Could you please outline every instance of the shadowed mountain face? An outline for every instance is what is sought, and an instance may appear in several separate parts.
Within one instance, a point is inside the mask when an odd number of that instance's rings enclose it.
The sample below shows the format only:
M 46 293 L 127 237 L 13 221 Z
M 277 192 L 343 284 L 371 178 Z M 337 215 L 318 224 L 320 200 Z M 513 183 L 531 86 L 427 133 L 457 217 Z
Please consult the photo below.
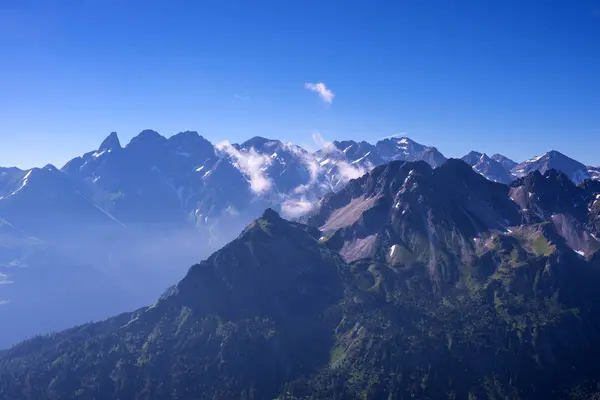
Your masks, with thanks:
M 425 162 L 393 162 L 376 168 L 336 193 L 326 196 L 308 219 L 308 225 L 286 221 L 270 208 L 233 241 L 193 268 L 151 307 L 25 342 L 0 353 L 0 397 L 32 399 L 93 398 L 241 398 L 274 399 L 345 398 L 439 398 L 441 392 L 451 398 L 590 398 L 600 381 L 600 372 L 595 361 L 600 355 L 600 266 L 597 223 L 600 188 L 591 180 L 577 186 L 566 175 L 556 172 L 534 173 L 506 185 L 488 181 L 461 160 L 449 160 L 436 170 Z
M 450 271 L 450 264 L 461 263 L 461 253 L 472 251 L 473 246 L 472 239 L 483 232 L 496 231 L 506 231 L 508 226 L 520 224 L 519 207 L 509 199 L 509 187 L 488 181 L 476 173 L 466 164 L 458 160 L 449 160 L 441 168 L 433 169 L 424 163 L 411 163 L 395 162 L 376 168 L 368 175 L 352 182 L 341 191 L 324 199 L 319 211 L 308 220 L 323 229 L 329 243 L 349 261 L 365 258 L 374 258 L 384 262 L 389 259 L 401 261 L 404 256 L 413 263 L 421 262 L 430 266 L 432 274 L 438 276 Z

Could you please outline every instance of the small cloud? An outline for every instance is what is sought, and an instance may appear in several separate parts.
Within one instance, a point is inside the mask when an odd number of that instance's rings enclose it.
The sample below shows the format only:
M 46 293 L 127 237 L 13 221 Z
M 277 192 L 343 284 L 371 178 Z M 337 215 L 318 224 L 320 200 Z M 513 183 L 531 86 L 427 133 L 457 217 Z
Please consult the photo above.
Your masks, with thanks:
M 234 96 L 234 99 L 242 101 L 250 101 L 250 97 L 241 93 L 234 93 L 233 98 Z
M 345 161 L 341 161 L 336 164 L 337 168 L 338 166 L 337 175 L 340 181 L 345 183 L 353 179 L 359 178 L 367 173 L 371 168 L 370 164 L 366 167 L 358 166 L 354 166 Z
M 289 199 L 284 201 L 281 206 L 281 210 L 284 217 L 295 218 L 299 217 L 306 214 L 312 210 L 314 206 L 314 203 L 304 198 L 298 199 Z
M 8 300 L 0 300 L 0 306 L 4 305 L 9 304 L 10 301 Z
M 317 145 L 319 149 L 321 149 L 326 148 L 332 144 L 333 143 L 328 141 L 318 132 L 313 132 L 312 135 L 312 139 L 315 145 Z
M 331 104 L 335 95 L 331 90 L 327 88 L 325 84 L 321 82 L 317 83 L 305 83 L 305 88 L 313 92 L 317 93 L 322 100 L 327 104 Z
M 313 154 L 310 153 L 300 147 L 288 142 L 284 142 L 283 147 L 287 150 L 293 153 L 301 159 L 308 171 L 310 176 L 310 180 L 309 184 L 311 184 L 317 180 L 319 174 L 320 166 Z M 307 185 L 302 185 L 295 189 L 300 191 L 299 187 L 304 187 Z
M 335 182 L 334 186 L 338 187 L 343 185 L 349 181 L 349 180 L 359 178 L 369 171 L 373 166 L 368 163 L 365 165 L 354 165 L 347 162 L 342 151 L 336 147 L 333 143 L 327 140 L 318 132 L 314 132 L 312 136 L 314 143 L 321 148 L 322 153 L 325 157 L 329 156 L 335 159 L 335 168 L 333 171 Z
M 216 149 L 229 155 L 235 162 L 238 168 L 246 175 L 249 180 L 251 190 L 258 194 L 263 194 L 271 188 L 272 183 L 266 175 L 267 168 L 272 162 L 272 158 L 267 155 L 261 155 L 252 148 L 247 151 L 239 151 L 228 142 L 224 141 L 216 145 Z

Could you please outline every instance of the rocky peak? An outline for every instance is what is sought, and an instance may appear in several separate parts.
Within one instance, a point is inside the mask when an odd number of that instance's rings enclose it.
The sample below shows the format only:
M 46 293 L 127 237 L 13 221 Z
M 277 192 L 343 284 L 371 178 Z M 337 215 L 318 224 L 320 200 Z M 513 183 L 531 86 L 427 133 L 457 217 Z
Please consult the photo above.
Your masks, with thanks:
M 497 153 L 491 156 L 492 159 L 498 162 L 506 169 L 510 171 L 513 168 L 517 165 L 517 163 L 511 159 L 501 154 Z
M 264 212 L 261 218 L 269 222 L 278 222 L 282 219 L 278 213 L 274 210 L 271 208 L 267 208 Z
M 274 140 L 258 136 L 256 136 L 242 143 L 239 147 L 246 149 L 253 148 L 258 151 L 262 150 L 265 146 L 270 144 L 279 145 L 282 143 L 278 140 Z
M 154 130 L 146 129 L 139 133 L 136 137 L 132 138 L 127 147 L 131 147 L 139 145 L 150 145 L 161 144 L 167 141 L 167 139 Z
M 172 136 L 168 140 L 168 144 L 169 148 L 177 152 L 177 155 L 189 157 L 196 156 L 193 158 L 205 158 L 214 155 L 214 148 L 211 142 L 206 139 L 197 132 L 195 131 L 184 131 Z
M 112 151 L 117 149 L 121 149 L 121 146 L 120 141 L 116 132 L 113 132 L 103 141 L 98 149 L 98 152 L 107 151 Z
M 576 186 L 566 174 L 560 171 L 551 169 L 542 174 L 537 170 L 524 177 L 519 179 L 511 184 L 510 194 L 513 199 L 518 203 L 529 220 L 533 218 L 541 221 L 548 220 L 552 214 L 568 214 L 580 221 L 585 220 L 587 215 L 587 205 L 585 199 L 585 191 L 580 187 Z
M 221 315 L 235 317 L 249 315 L 275 316 L 283 318 L 290 315 L 296 316 L 309 314 L 321 309 L 328 302 L 341 295 L 341 287 L 337 273 L 337 267 L 344 264 L 338 255 L 323 248 L 310 232 L 310 228 L 304 225 L 290 222 L 283 219 L 273 210 L 269 208 L 264 212 L 263 216 L 250 224 L 238 238 L 218 251 L 205 261 L 192 267 L 185 278 L 179 283 L 177 292 L 183 301 L 202 313 L 216 313 Z
M 462 159 L 463 161 L 472 166 L 475 166 L 479 161 L 482 156 L 482 153 L 476 151 L 472 151 L 465 155 Z
M 524 176 L 535 170 L 539 170 L 542 174 L 551 169 L 554 169 L 565 173 L 573 182 L 578 183 L 591 177 L 586 166 L 583 164 L 555 150 L 552 150 L 540 156 L 534 157 L 514 167 L 512 171 L 516 176 Z

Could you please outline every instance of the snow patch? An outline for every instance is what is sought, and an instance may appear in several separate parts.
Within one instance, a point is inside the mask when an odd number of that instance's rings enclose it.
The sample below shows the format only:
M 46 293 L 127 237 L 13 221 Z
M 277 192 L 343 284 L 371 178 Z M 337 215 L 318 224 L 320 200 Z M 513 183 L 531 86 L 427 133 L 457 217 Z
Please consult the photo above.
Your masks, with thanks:
M 524 162 L 527 163 L 533 163 L 538 161 L 543 158 L 543 157 L 547 155 L 547 153 L 542 154 L 544 155 L 536 156 Z
M 286 217 L 290 217 L 294 218 L 299 217 L 306 214 L 312 210 L 314 206 L 314 203 L 305 198 L 301 198 L 299 199 L 290 199 L 286 200 L 281 204 L 281 208 L 282 214 Z
M 25 176 L 24 177 L 22 183 L 19 188 L 14 191 L 8 196 L 1 198 L 4 199 L 11 196 L 12 196 L 16 194 L 24 188 L 28 183 L 29 177 L 30 177 L 33 170 L 29 170 Z
M 396 245 L 391 246 L 389 256 L 390 258 L 394 258 L 393 257 L 398 247 L 398 245 L 394 244 Z
M 371 151 L 368 152 L 362 157 L 352 162 L 351 164 L 355 164 L 360 162 L 365 159 L 369 154 L 370 156 Z

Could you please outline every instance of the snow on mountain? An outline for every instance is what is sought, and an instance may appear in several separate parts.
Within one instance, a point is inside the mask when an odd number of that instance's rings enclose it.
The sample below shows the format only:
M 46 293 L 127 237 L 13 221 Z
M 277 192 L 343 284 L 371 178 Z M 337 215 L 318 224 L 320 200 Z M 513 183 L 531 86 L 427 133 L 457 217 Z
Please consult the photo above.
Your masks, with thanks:
M 325 198 L 346 188 L 349 181 L 361 177 L 375 168 L 392 160 L 426 162 L 418 164 L 425 170 L 443 165 L 447 160 L 435 147 L 425 146 L 405 137 L 383 139 L 374 144 L 349 140 L 329 142 L 319 139 L 320 150 L 312 152 L 291 143 L 256 136 L 240 144 L 224 142 L 214 145 L 196 132 L 186 131 L 167 138 L 152 130 L 145 130 L 123 147 L 116 133 L 111 133 L 97 148 L 71 160 L 60 171 L 51 165 L 35 169 L 0 168 L 0 244 L 6 252 L 8 243 L 20 244 L 11 248 L 10 261 L 27 259 L 29 241 L 22 241 L 21 236 L 38 238 L 62 256 L 70 255 L 65 264 L 79 266 L 84 261 L 101 271 L 101 275 L 122 283 L 129 299 L 126 308 L 138 307 L 164 290 L 164 282 L 172 282 L 186 272 L 176 267 L 194 263 L 236 236 L 248 222 L 257 217 L 268 207 L 277 208 L 286 218 L 297 217 L 321 207 Z M 576 183 L 588 177 L 600 177 L 600 169 L 588 167 L 557 152 L 550 152 L 517 165 L 506 157 L 473 152 L 463 158 L 478 174 L 473 175 L 463 162 L 459 164 L 481 182 L 481 175 L 491 180 L 506 183 L 513 181 L 512 174 L 523 175 L 533 171 L 560 170 Z M 357 199 L 344 213 L 336 216 L 335 221 L 350 221 L 360 209 L 377 205 Z M 515 191 L 515 199 L 533 210 L 541 192 L 532 186 L 532 196 Z M 405 188 L 428 182 L 406 170 L 406 176 L 398 185 Z M 586 198 L 581 202 L 596 213 L 590 223 L 599 224 L 598 201 Z M 401 217 L 407 211 L 406 204 L 395 198 L 392 206 Z M 22 276 L 23 281 L 36 278 L 34 273 Z M 559 220 L 561 228 L 570 226 L 570 222 Z M 131 280 L 133 271 L 144 278 Z M 392 256 L 396 258 L 401 251 L 397 247 Z M 416 198 L 413 207 L 420 206 Z M 549 202 L 556 197 L 548 196 Z
M 402 137 L 398 138 L 388 138 L 377 142 L 375 146 L 380 154 L 381 159 L 385 162 L 396 160 L 409 161 L 417 161 L 421 160 L 425 161 L 433 167 L 437 167 L 444 163 L 446 159 L 435 147 L 431 147 L 420 144 L 406 137 Z
M 509 171 L 513 169 L 518 163 L 507 157 L 501 154 L 495 153 L 497 154 L 492 155 L 491 159 L 500 163 L 505 169 Z
M 507 184 L 514 180 L 515 178 L 501 163 L 489 157 L 485 154 L 473 151 L 472 151 L 461 159 L 472 166 L 475 171 L 490 180 Z
M 600 180 L 600 167 L 596 167 L 588 166 L 587 169 L 588 173 L 591 177 L 592 179 L 596 180 Z
M 515 176 L 520 177 L 524 176 L 536 170 L 544 173 L 549 170 L 554 169 L 562 172 L 568 176 L 573 182 L 578 183 L 586 179 L 590 179 L 592 177 L 588 171 L 587 167 L 581 163 L 566 156 L 558 151 L 552 150 L 542 155 L 536 156 L 526 161 L 515 166 L 511 171 Z

